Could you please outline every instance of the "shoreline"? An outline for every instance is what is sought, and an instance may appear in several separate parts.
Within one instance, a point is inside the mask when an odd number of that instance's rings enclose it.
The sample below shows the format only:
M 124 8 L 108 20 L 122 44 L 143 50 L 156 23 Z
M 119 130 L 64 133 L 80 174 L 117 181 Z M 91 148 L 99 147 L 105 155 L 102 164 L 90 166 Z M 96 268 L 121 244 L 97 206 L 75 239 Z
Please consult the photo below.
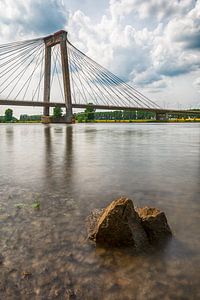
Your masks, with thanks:
M 182 120 L 184 119 L 168 120 L 95 120 L 87 122 L 81 121 L 83 122 L 77 122 L 76 120 L 75 124 L 79 124 L 84 123 L 84 124 L 89 123 L 97 124 L 98 123 L 200 123 L 200 118 L 196 119 L 190 119 Z M 1 122 L 0 124 L 44 124 L 40 121 L 18 121 L 16 122 Z M 67 124 L 65 123 L 57 122 L 53 122 L 49 124 Z

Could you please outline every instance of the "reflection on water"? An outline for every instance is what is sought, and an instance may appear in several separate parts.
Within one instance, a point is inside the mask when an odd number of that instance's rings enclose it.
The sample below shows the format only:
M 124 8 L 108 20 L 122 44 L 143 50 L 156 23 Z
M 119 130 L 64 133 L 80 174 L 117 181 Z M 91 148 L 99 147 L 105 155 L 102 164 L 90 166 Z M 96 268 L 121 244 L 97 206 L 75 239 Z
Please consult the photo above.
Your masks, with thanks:
M 0 299 L 135 299 L 200 299 L 199 280 L 199 254 L 200 246 L 199 237 L 200 159 L 200 124 L 77 124 L 75 125 L 0 125 Z M 86 240 L 84 220 L 91 210 L 97 207 L 103 207 L 115 198 L 122 195 L 130 196 L 137 206 L 148 205 L 155 206 L 165 211 L 174 234 L 173 239 L 162 249 L 147 255 L 136 256 L 129 250 L 96 248 Z M 41 209 L 36 209 L 32 206 L 35 201 L 39 201 Z

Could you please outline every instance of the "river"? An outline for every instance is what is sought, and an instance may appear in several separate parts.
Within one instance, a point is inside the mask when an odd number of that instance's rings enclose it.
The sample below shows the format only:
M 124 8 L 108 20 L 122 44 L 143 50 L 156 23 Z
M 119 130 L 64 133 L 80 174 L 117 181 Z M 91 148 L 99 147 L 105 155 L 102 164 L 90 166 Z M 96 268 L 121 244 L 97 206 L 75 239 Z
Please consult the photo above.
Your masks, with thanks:
M 200 241 L 199 210 L 200 192 L 200 123 L 166 124 L 78 124 L 72 125 L 0 124 L 0 299 L 45 299 L 128 300 L 159 299 L 200 299 Z M 148 205 L 159 208 L 165 212 L 174 236 L 164 247 L 152 253 L 136 255 L 129 250 L 97 248 L 86 239 L 85 218 L 95 208 L 103 208 L 114 199 L 122 195 L 132 198 L 136 207 Z

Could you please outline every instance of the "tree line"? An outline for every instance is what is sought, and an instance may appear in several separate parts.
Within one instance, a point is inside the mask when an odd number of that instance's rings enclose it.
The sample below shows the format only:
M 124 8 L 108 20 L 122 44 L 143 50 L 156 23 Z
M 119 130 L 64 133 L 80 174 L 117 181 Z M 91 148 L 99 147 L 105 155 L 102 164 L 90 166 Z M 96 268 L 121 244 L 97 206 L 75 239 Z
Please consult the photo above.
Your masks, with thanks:
M 124 110 L 124 111 L 120 110 L 114 111 L 105 111 L 97 112 L 94 107 L 92 103 L 89 103 L 86 108 L 84 112 L 80 112 L 75 114 L 75 118 L 77 122 L 91 122 L 97 120 L 110 120 L 114 121 L 129 120 L 129 121 L 134 120 L 155 120 L 156 116 L 155 112 L 143 111 Z M 19 120 L 13 116 L 13 110 L 9 108 L 5 110 L 4 116 L 0 116 L 0 123 L 13 122 L 40 122 L 43 115 L 36 115 L 20 114 Z M 61 107 L 56 106 L 53 110 L 53 118 L 59 118 L 63 116 L 63 112 Z M 186 118 L 189 116 L 183 115 L 173 115 L 174 118 Z M 192 114 L 194 115 L 190 115 L 191 118 L 199 118 L 199 115 Z M 200 111 L 200 109 L 193 109 L 193 111 Z
M 20 121 L 23 122 L 40 122 L 42 118 L 42 115 L 35 115 L 21 114 L 18 120 L 14 115 L 13 117 L 13 110 L 9 108 L 5 110 L 4 115 L 5 116 L 0 116 L 0 123 L 12 123 Z M 53 116 L 56 118 L 58 118 L 62 116 L 63 115 L 62 110 L 60 107 L 55 107 L 53 110 Z
M 111 120 L 115 121 L 128 120 L 128 121 L 135 120 L 155 120 L 156 118 L 156 114 L 155 112 L 147 111 L 125 110 L 110 111 L 106 111 L 96 112 L 95 108 L 94 108 L 92 103 L 89 103 L 84 112 L 77 113 L 75 117 L 76 117 L 77 122 L 91 122 L 97 120 Z M 173 114 L 172 116 L 168 116 L 172 118 L 183 119 L 181 118 L 187 119 L 189 115 L 185 114 L 177 115 Z M 191 116 L 190 114 L 190 118 L 199 118 L 199 115 L 192 114 Z M 191 109 L 194 111 L 200 111 L 200 109 Z
M 96 112 L 96 111 L 92 104 L 88 104 L 84 112 L 78 113 L 76 115 L 76 120 L 79 122 L 88 122 L 96 120 L 117 120 L 115 121 L 124 120 L 128 120 L 147 119 L 155 119 L 155 114 L 154 112 L 144 111 L 138 111 L 128 110 L 120 111 L 122 110 L 112 111 L 108 111 Z

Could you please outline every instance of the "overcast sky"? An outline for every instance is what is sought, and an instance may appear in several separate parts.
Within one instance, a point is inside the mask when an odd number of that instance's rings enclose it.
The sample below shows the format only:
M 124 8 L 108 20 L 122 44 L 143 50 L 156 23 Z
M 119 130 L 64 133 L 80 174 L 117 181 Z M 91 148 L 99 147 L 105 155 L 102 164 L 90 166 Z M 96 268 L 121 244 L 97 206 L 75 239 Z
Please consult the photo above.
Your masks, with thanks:
M 68 30 L 70 41 L 86 54 L 131 84 L 160 105 L 164 107 L 200 107 L 200 0 L 123 0 L 50 0 L 0 0 L 0 43 L 4 44 L 7 42 L 48 35 L 60 29 Z M 15 114 L 24 113 L 39 113 L 42 109 L 20 108 L 14 107 Z M 4 113 L 5 107 L 0 107 L 0 114 Z

